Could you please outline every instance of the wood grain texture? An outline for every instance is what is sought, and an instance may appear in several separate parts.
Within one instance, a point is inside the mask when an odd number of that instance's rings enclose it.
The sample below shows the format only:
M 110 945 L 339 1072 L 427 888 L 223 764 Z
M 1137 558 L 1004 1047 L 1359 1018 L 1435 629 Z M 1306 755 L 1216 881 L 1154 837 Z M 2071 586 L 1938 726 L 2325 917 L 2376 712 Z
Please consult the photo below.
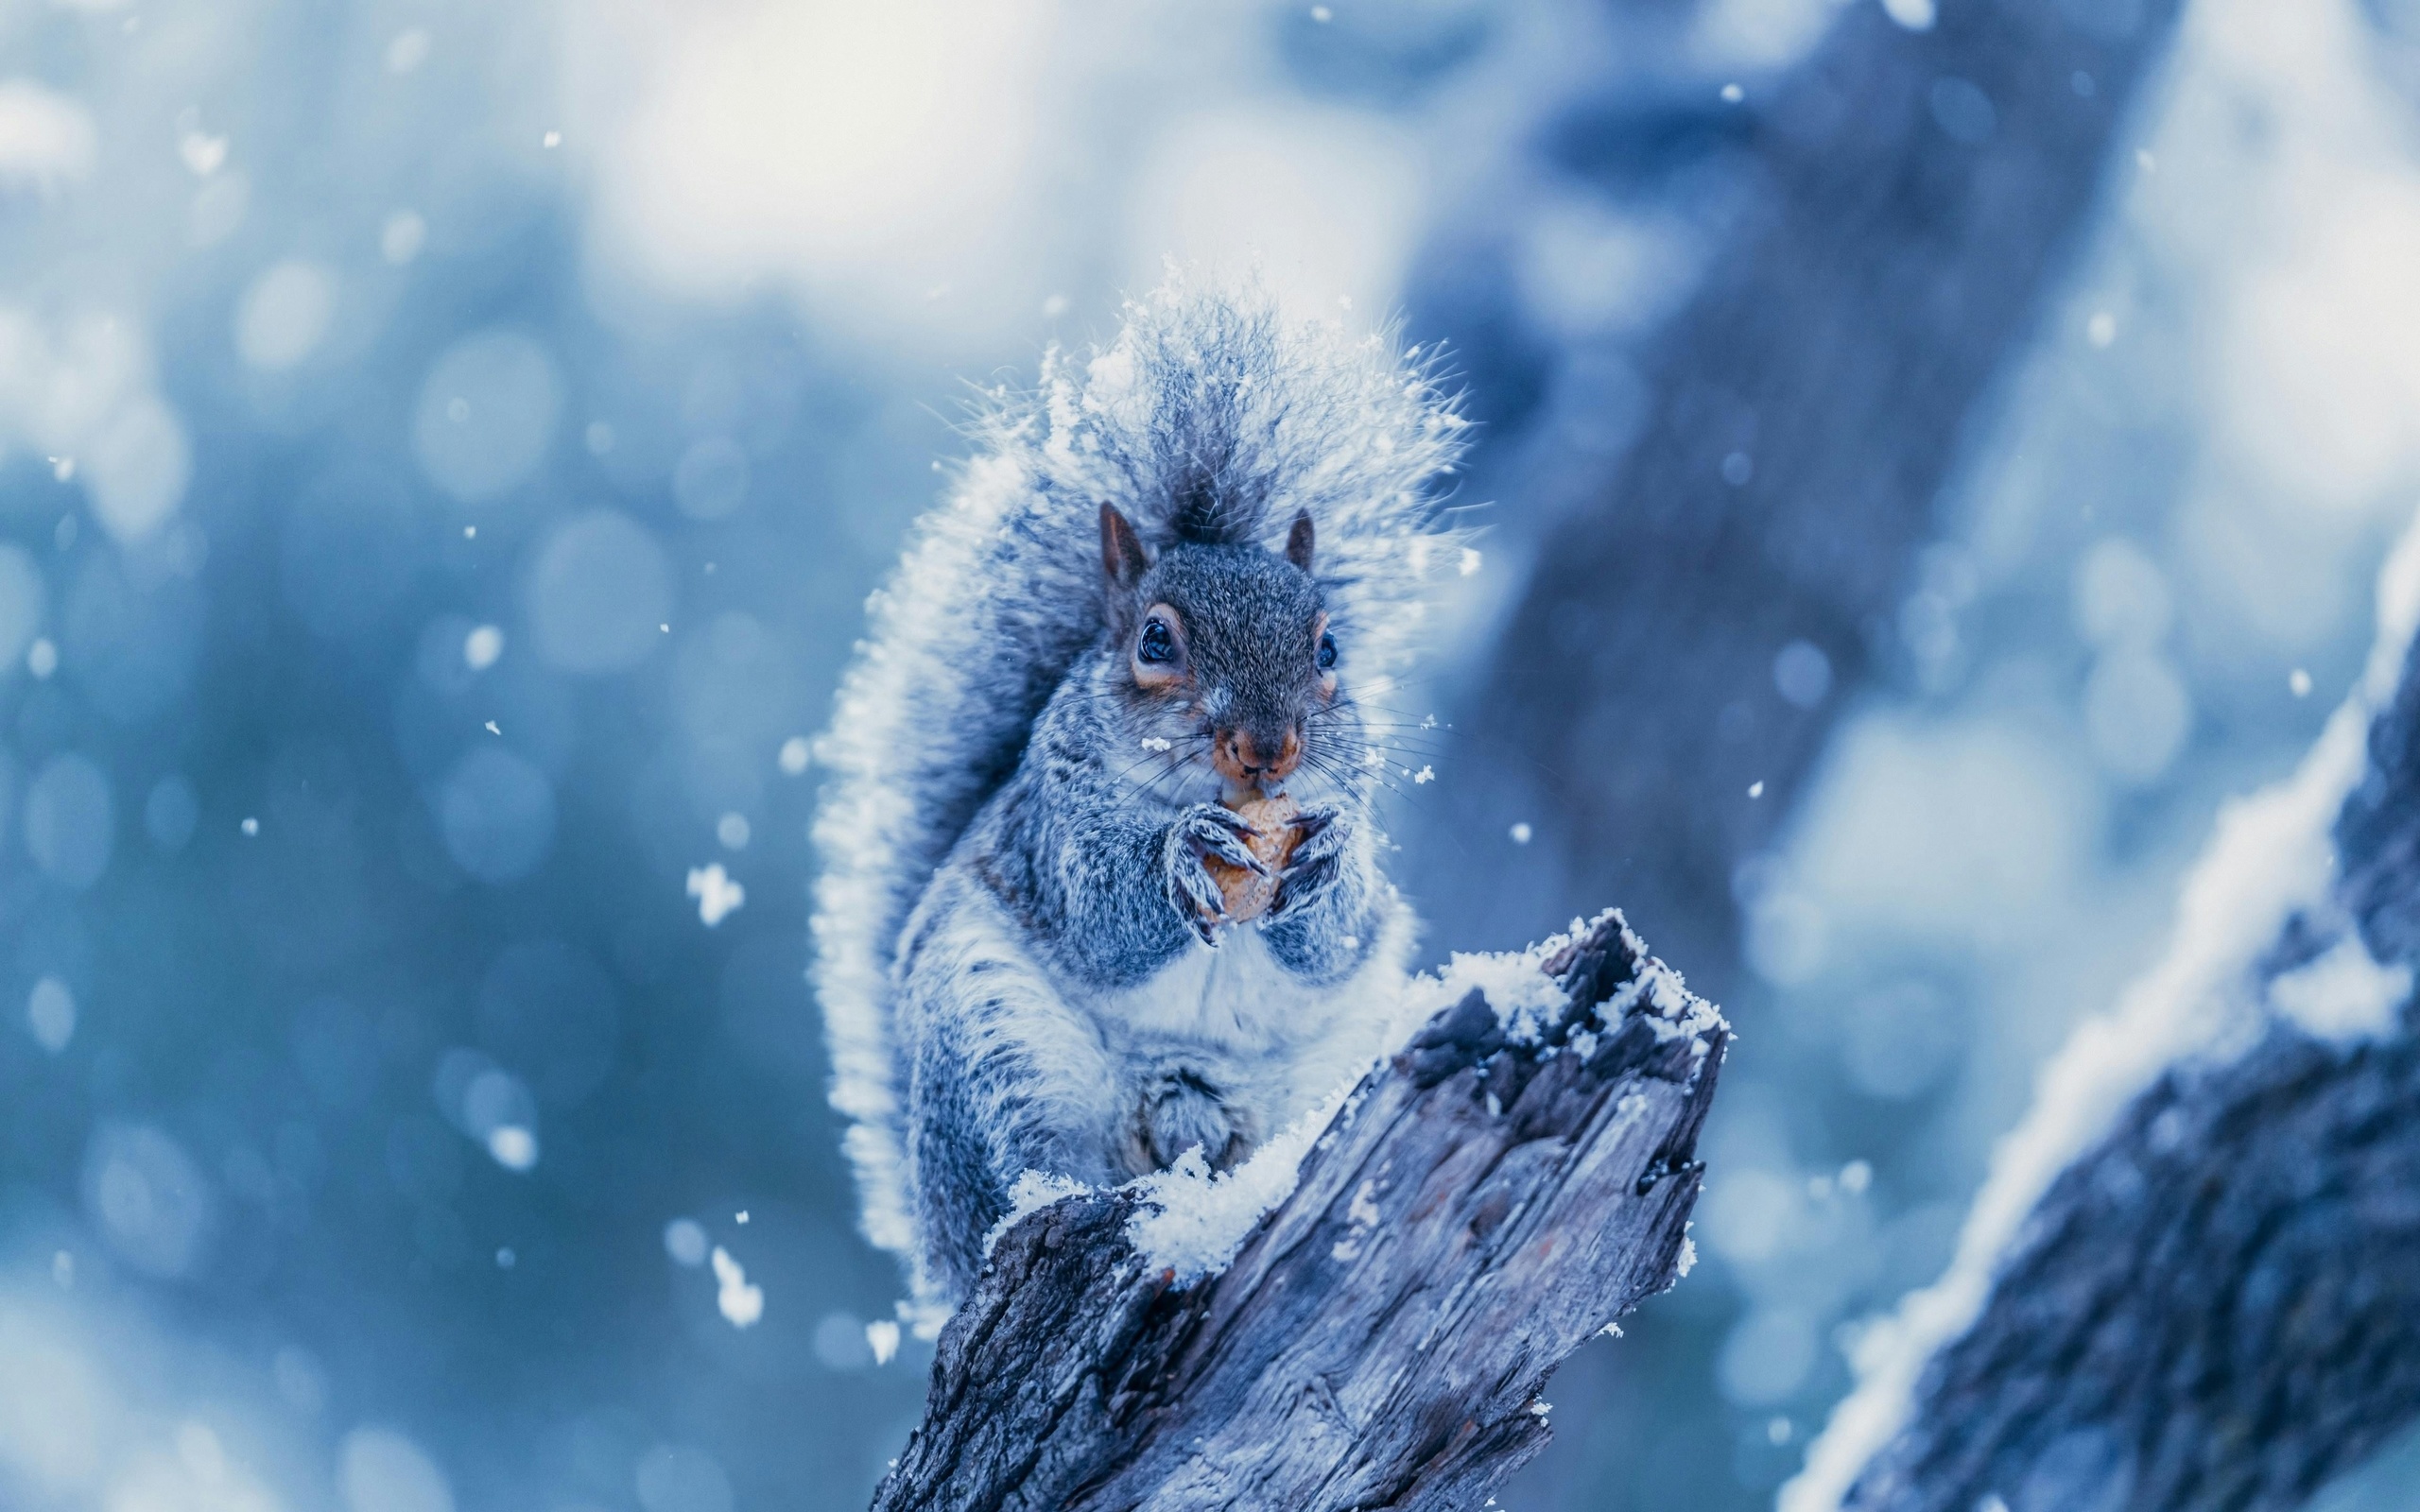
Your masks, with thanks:
M 1547 964 L 1567 998 L 1536 1044 L 1508 1043 L 1494 1010 L 1475 989 L 1364 1081 L 1305 1159 L 1295 1194 L 1261 1221 L 1225 1273 L 1186 1288 L 1147 1268 L 1127 1236 L 1139 1199 L 1128 1192 L 1072 1197 L 1028 1216 L 1004 1235 L 979 1285 L 942 1335 L 925 1418 L 873 1502 L 879 1512 L 1098 1509 L 1475 1507 L 1548 1437 L 1541 1387 L 1569 1351 L 1676 1278 L 1702 1170 L 1693 1155 L 1729 1036 L 1720 1018 L 1671 988 L 1616 916 L 1608 916 Z

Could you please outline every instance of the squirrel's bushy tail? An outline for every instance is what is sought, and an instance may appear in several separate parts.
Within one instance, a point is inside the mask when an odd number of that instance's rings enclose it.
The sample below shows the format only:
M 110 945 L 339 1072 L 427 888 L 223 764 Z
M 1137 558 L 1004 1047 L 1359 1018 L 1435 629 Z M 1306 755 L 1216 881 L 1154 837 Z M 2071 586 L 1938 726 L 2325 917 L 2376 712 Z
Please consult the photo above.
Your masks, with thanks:
M 1105 501 L 1126 512 L 1153 549 L 1180 540 L 1281 544 L 1297 509 L 1308 509 L 1316 526 L 1318 576 L 1366 691 L 1393 672 L 1415 639 L 1432 582 L 1455 566 L 1457 541 L 1437 522 L 1436 489 L 1460 455 L 1465 425 L 1431 358 L 1380 335 L 1356 338 L 1334 323 L 1288 321 L 1264 292 L 1200 289 L 1181 277 L 1128 307 L 1116 340 L 1081 357 L 1052 349 L 1031 393 L 991 392 L 971 430 L 977 446 L 947 497 L 916 525 L 897 571 L 868 602 L 870 628 L 840 685 L 833 725 L 817 748 L 827 776 L 813 835 L 821 860 L 813 927 L 836 1108 L 851 1122 L 844 1143 L 861 1189 L 867 1238 L 907 1257 L 915 1253 L 890 1029 L 891 970 L 901 928 L 934 872 L 983 803 L 1014 769 L 1039 710 L 1102 626 L 1098 510 Z

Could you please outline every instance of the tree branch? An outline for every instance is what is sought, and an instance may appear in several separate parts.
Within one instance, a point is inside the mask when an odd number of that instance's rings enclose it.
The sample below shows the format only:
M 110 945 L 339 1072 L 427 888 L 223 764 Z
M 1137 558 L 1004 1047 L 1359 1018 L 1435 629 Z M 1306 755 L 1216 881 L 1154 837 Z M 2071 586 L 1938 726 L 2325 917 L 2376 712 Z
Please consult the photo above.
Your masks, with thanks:
M 2420 531 L 2399 549 L 2381 588 L 2383 631 L 2371 672 L 2292 780 L 2235 809 L 2188 887 L 2172 954 L 2112 1016 L 2084 1027 L 2046 1074 L 2038 1106 L 2002 1148 L 1949 1278 L 1908 1302 L 1782 1503 L 1786 1512 L 1965 1512 L 1978 1506 L 2265 1511 L 2294 1507 L 2420 1416 L 2420 1061 L 2411 994 L 2420 941 L 2420 666 L 2407 650 L 2420 596 Z
M 1261 1219 L 1224 1273 L 1188 1287 L 1137 1251 L 1132 1226 L 1147 1201 L 1131 1189 L 1067 1198 L 1026 1217 L 1000 1238 L 983 1280 L 942 1333 L 924 1419 L 873 1502 L 877 1511 L 1008 1509 L 1474 1507 L 1548 1438 L 1544 1380 L 1571 1350 L 1685 1270 L 1685 1228 L 1701 1183 L 1694 1145 L 1712 1098 L 1729 1031 L 1611 914 L 1544 959 L 1562 1002 L 1522 1043 L 1477 987 L 1362 1082 L 1305 1159 L 1292 1195 Z
M 1844 1504 L 1876 1512 L 1966 1511 L 1996 1493 L 2008 1507 L 2123 1507 L 2143 1512 L 2224 1507 L 2257 1512 L 2299 1506 L 2334 1475 L 2360 1463 L 2420 1412 L 2420 1142 L 2411 1125 L 2420 1103 L 2420 1047 L 2407 1035 L 2345 1053 L 2283 1027 L 2241 1060 L 2170 1074 L 2133 1106 L 2114 1137 L 2062 1177 L 2035 1215 L 2040 1238 L 2013 1256 L 1982 1317 L 1938 1358 L 1922 1389 L 1920 1416 L 1861 1477 Z

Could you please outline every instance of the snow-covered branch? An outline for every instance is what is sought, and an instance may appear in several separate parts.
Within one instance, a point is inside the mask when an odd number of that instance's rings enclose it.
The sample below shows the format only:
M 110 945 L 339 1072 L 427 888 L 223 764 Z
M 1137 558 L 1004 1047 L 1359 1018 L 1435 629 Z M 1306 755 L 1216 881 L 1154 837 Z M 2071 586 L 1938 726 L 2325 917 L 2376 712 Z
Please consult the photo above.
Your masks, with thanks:
M 1948 1273 L 1872 1332 L 1858 1353 L 1861 1380 L 1781 1499 L 1782 1512 L 2060 1506 L 2290 1508 L 2420 1414 L 2420 1043 L 2411 1022 L 2414 960 L 2420 958 L 2420 673 L 2411 657 L 2420 607 L 2420 529 L 2413 530 L 2381 576 L 2378 641 L 2366 674 L 2292 779 L 2230 808 L 2185 891 L 2170 954 L 2108 1016 L 2085 1023 L 2044 1073 L 2034 1108 L 2000 1146 Z
M 1050 1202 L 1006 1229 L 978 1287 L 942 1332 L 924 1419 L 874 1500 L 877 1510 L 984 1508 L 1475 1507 L 1548 1437 L 1545 1378 L 1579 1345 L 1688 1268 L 1685 1224 L 1700 1187 L 1694 1150 L 1728 1039 L 1727 1025 L 1613 915 L 1520 956 L 1467 958 L 1413 989 L 1445 1002 L 1401 1051 L 1362 1079 L 1306 1151 L 1270 1150 L 1228 1178 L 1175 1177 Z M 1276 1205 L 1254 1211 L 1255 1189 Z

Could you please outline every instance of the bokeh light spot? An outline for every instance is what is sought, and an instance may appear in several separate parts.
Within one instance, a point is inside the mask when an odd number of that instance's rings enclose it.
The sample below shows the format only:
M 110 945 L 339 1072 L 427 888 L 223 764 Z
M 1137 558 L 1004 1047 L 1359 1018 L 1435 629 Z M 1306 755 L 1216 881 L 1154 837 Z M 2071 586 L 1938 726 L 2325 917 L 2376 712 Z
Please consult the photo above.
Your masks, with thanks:
M 540 769 L 509 751 L 484 746 L 464 756 L 454 767 L 438 793 L 437 811 L 447 851 L 458 867 L 475 878 L 494 885 L 514 881 L 535 870 L 550 850 L 557 820 L 552 786 Z
M 26 1013 L 28 1026 L 36 1041 L 46 1051 L 55 1056 L 64 1051 L 73 1037 L 78 1022 L 78 1009 L 72 993 L 65 984 L 54 976 L 44 976 L 36 983 L 29 996 Z
M 699 441 L 683 452 L 673 476 L 674 501 L 682 512 L 697 520 L 718 520 L 735 512 L 747 501 L 752 472 L 746 454 L 729 438 L 717 437 Z
M 317 263 L 290 259 L 273 265 L 255 279 L 238 302 L 234 325 L 235 349 L 249 366 L 266 371 L 283 371 L 302 364 L 321 345 L 335 312 L 337 289 L 334 274 Z
M 89 1145 L 82 1182 L 85 1208 L 112 1249 L 131 1267 L 155 1277 L 175 1278 L 190 1274 L 202 1256 L 212 1222 L 214 1198 L 198 1167 L 173 1139 L 154 1126 L 104 1125 Z
M 453 1512 L 455 1504 L 447 1480 L 441 1469 L 413 1441 L 395 1432 L 380 1428 L 357 1428 L 346 1435 L 339 1449 L 337 1480 L 349 1512 Z
M 53 758 L 34 780 L 26 792 L 25 828 L 27 850 L 43 873 L 72 889 L 82 890 L 97 881 L 109 866 L 114 840 L 114 810 L 108 779 L 95 763 L 80 754 L 69 753 Z
M 686 1267 L 696 1267 L 704 1264 L 708 1251 L 708 1238 L 702 1227 L 693 1220 L 685 1217 L 673 1219 L 666 1225 L 664 1233 L 664 1243 L 667 1254 L 675 1263 Z
M 413 425 L 414 451 L 424 471 L 440 489 L 462 502 L 483 502 L 506 493 L 534 472 L 549 446 L 562 405 L 562 386 L 552 360 L 535 339 L 512 331 L 487 331 L 459 341 L 440 356 L 424 382 Z
M 586 674 L 609 673 L 634 665 L 653 652 L 672 608 L 671 572 L 662 550 L 648 531 L 623 514 L 598 510 L 574 518 L 557 529 L 541 547 L 526 587 L 526 603 L 535 649 L 543 662 L 562 670 Z
M 2164 775 L 2173 764 L 2190 733 L 2193 713 L 2192 697 L 2167 659 L 2151 651 L 2124 648 L 2104 655 L 2094 669 L 2084 691 L 2084 718 L 2094 752 L 2110 773 L 2130 783 L 2150 783 Z
M 425 242 L 427 231 L 425 220 L 416 213 L 407 210 L 394 212 L 384 221 L 380 235 L 380 254 L 389 264 L 400 266 L 417 258 Z
M 121 542 L 138 541 L 151 534 L 176 511 L 189 481 L 193 460 L 183 423 L 163 402 L 146 397 L 129 404 L 100 434 L 88 458 L 87 484 L 95 514 L 111 536 Z
M 0 667 L 13 665 L 26 651 L 42 621 L 47 600 L 43 577 L 28 553 L 13 543 L 0 543 Z
M 1823 702 L 1832 685 L 1833 672 L 1828 655 L 1810 642 L 1800 638 L 1786 644 L 1775 658 L 1772 675 L 1776 690 L 1786 701 L 1802 710 L 1812 710 Z

